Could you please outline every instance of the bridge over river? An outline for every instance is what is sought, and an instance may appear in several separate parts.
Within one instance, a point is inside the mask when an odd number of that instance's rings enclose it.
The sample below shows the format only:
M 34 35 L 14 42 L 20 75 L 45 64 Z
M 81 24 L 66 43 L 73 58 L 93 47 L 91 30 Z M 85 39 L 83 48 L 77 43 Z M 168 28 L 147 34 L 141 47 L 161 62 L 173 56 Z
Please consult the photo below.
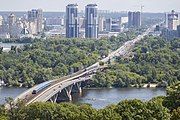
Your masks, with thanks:
M 93 78 L 92 77 L 94 74 L 95 76 L 96 71 L 103 69 L 105 67 L 99 65 L 100 62 L 104 62 L 105 63 L 117 56 L 123 56 L 127 54 L 132 49 L 134 45 L 147 35 L 155 28 L 155 25 L 153 26 L 145 31 L 144 33 L 136 37 L 135 39 L 128 41 L 118 49 L 109 54 L 106 58 L 104 58 L 100 61 L 90 66 L 89 67 L 72 74 L 58 79 L 53 80 L 45 84 L 40 84 L 29 89 L 23 93 L 16 97 L 14 101 L 17 102 L 18 100 L 19 99 L 24 101 L 26 105 L 36 102 L 44 102 L 49 101 L 54 102 L 67 101 L 71 101 L 72 99 L 71 94 L 74 92 L 82 93 L 82 88 L 87 81 Z

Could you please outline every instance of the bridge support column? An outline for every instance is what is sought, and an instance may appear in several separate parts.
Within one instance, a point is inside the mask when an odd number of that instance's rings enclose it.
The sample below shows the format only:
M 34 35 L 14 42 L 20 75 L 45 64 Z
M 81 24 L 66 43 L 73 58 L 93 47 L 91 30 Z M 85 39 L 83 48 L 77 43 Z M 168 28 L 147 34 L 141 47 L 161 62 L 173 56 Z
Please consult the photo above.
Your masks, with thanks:
M 72 101 L 72 97 L 71 94 L 73 85 L 71 85 L 65 88 L 66 95 L 68 99 L 68 101 Z
M 78 89 L 78 93 L 80 93 L 81 95 L 82 91 L 81 82 L 77 83 L 76 84 Z
M 50 100 L 51 101 L 49 102 L 56 103 L 58 96 L 59 92 L 53 96 Z M 61 92 L 61 91 L 60 90 L 60 92 Z
M 79 83 L 75 83 L 73 84 L 72 93 L 82 93 L 82 89 L 81 82 L 77 82 Z

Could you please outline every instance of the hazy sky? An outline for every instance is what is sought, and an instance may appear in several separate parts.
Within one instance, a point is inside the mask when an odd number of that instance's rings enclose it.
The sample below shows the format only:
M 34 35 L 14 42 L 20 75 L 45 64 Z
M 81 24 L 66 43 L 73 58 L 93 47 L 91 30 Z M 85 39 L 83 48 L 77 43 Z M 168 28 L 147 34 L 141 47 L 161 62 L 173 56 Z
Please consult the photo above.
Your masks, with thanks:
M 167 12 L 172 10 L 173 9 L 176 11 L 180 12 L 180 0 L 0 0 L 0 11 L 22 11 L 26 11 L 33 8 L 41 8 L 45 11 L 65 11 L 65 6 L 70 3 L 76 3 L 79 5 L 79 9 L 82 10 L 83 10 L 85 5 L 91 3 L 97 3 L 99 7 L 100 10 L 106 10 L 123 11 L 136 10 L 140 10 L 140 5 L 144 5 L 145 6 L 144 9 L 145 12 Z

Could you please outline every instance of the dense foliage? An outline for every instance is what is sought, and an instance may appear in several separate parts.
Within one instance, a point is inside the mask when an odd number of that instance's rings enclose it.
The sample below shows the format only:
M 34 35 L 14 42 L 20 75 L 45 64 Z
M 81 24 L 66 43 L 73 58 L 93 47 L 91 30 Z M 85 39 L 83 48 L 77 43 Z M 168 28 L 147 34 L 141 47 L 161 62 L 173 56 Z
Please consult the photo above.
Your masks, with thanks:
M 128 32 L 120 34 L 118 37 L 112 37 L 109 39 L 98 40 L 84 39 L 62 39 L 54 40 L 56 39 L 40 40 L 35 40 L 32 44 L 28 44 L 23 47 L 25 48 L 18 48 L 14 46 L 11 47 L 10 53 L 0 52 L 0 79 L 4 81 L 7 85 L 19 85 L 21 82 L 25 86 L 30 86 L 55 78 L 67 75 L 77 71 L 91 65 L 96 62 L 103 57 L 107 56 L 110 51 L 116 49 L 120 46 L 126 41 L 135 37 L 135 32 Z
M 179 102 L 180 94 L 180 82 L 172 86 L 167 89 L 167 97 L 157 97 L 152 99 L 152 100 L 145 102 L 143 102 L 139 100 L 125 100 L 120 102 L 116 105 L 110 105 L 103 109 L 97 110 L 93 108 L 89 105 L 84 104 L 80 105 L 74 105 L 70 103 L 65 103 L 57 104 L 48 102 L 46 103 L 34 103 L 27 106 L 24 106 L 21 102 L 16 105 L 14 104 L 10 98 L 7 102 L 11 104 L 10 105 L 9 110 L 5 110 L 3 106 L 1 107 L 0 108 L 0 119 L 3 120 L 179 120 L 180 118 L 180 100 Z M 171 105 L 169 104 L 173 103 L 176 105 L 166 107 L 166 105 Z
M 127 87 L 131 85 L 136 86 L 141 86 L 145 83 L 154 83 L 159 85 L 160 86 L 166 86 L 175 83 L 180 80 L 180 39 L 175 39 L 171 41 L 167 41 L 163 39 L 160 37 L 146 37 L 146 38 L 136 45 L 131 54 L 130 52 L 128 56 L 124 58 L 120 57 L 116 58 L 116 62 L 112 63 L 113 64 L 109 66 L 109 69 L 99 72 L 98 72 L 94 78 L 94 80 L 91 85 L 91 86 L 96 87 L 108 87 L 112 86 L 117 87 Z

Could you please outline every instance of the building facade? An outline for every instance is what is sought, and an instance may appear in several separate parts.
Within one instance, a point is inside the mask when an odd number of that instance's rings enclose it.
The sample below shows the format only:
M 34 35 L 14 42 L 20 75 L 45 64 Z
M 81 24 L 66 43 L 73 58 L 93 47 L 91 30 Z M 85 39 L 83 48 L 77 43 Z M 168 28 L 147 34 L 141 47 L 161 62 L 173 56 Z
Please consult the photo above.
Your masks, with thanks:
M 97 12 L 98 8 L 96 4 L 88 4 L 85 8 L 85 37 L 88 38 L 96 38 L 94 39 L 98 38 L 98 14 Z
M 111 32 L 112 30 L 112 18 L 108 18 L 107 20 L 106 18 L 106 31 Z
M 133 12 L 130 12 L 129 10 L 128 15 L 128 27 L 130 27 L 128 28 L 133 27 Z
M 128 17 L 120 17 L 119 22 L 120 25 L 128 23 Z
M 141 26 L 141 14 L 138 10 L 137 12 L 128 12 L 128 27 L 131 28 L 132 27 L 137 28 Z
M 10 35 L 11 38 L 14 37 L 14 28 L 16 24 L 16 17 L 12 12 L 8 17 L 8 31 Z
M 76 4 L 70 4 L 66 6 L 66 37 L 69 38 L 75 38 L 79 37 L 79 29 L 78 14 L 78 5 Z
M 33 9 L 30 11 L 28 11 L 28 20 L 31 24 L 33 21 L 36 26 L 33 26 L 36 28 L 37 34 L 42 32 L 43 30 L 43 10 L 41 9 Z M 34 31 L 36 30 L 31 30 Z
M 173 9 L 171 13 L 167 15 L 168 19 L 167 17 L 168 23 L 167 21 L 168 26 L 167 24 L 168 28 L 168 29 L 173 30 L 177 30 L 177 26 L 180 24 L 179 21 L 179 17 L 177 13 L 176 14 L 174 10 Z
M 104 26 L 104 21 L 105 21 L 104 17 L 99 17 L 98 21 L 99 19 L 98 24 L 99 32 L 105 31 L 104 30 L 105 27 Z
M 3 18 L 4 17 L 0 16 L 0 26 L 4 25 L 3 24 Z
M 141 13 L 139 12 L 133 12 L 133 26 L 137 28 L 141 26 Z

